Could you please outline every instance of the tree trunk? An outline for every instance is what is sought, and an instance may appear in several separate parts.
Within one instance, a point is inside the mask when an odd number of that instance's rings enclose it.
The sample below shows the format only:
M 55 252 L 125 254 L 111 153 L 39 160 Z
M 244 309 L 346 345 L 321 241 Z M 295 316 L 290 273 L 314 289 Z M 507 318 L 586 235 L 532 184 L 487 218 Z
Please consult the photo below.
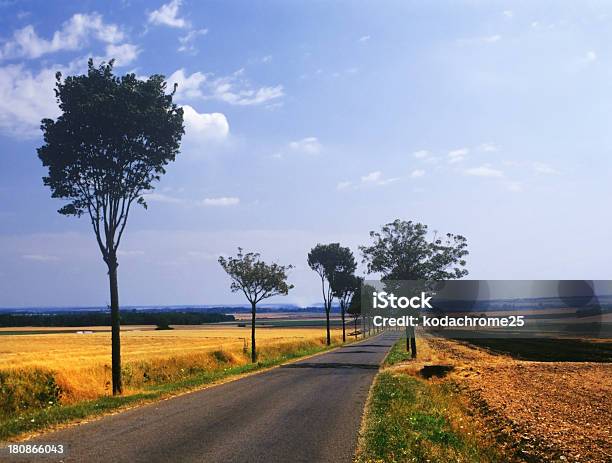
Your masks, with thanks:
M 408 327 L 406 327 L 406 352 L 410 352 L 410 337 Z
M 122 385 L 121 368 L 120 326 L 119 298 L 118 291 L 118 284 L 117 271 L 118 263 L 115 255 L 110 255 L 108 264 L 110 289 L 110 297 L 112 342 L 112 383 L 113 395 L 122 394 L 123 389 Z
M 411 346 L 412 352 L 412 358 L 416 358 L 417 357 L 417 353 L 416 338 L 414 334 L 413 334 L 410 339 Z
M 328 346 L 331 345 L 330 326 L 330 317 L 331 303 L 328 304 L 330 305 L 326 304 L 326 342 Z
M 346 341 L 345 324 L 345 307 L 343 303 L 341 303 L 341 311 L 342 323 L 342 327 L 343 343 L 347 342 Z
M 257 361 L 256 344 L 255 333 L 256 311 L 256 303 L 252 302 L 252 311 L 251 334 L 251 345 L 252 343 L 251 352 L 251 360 L 253 364 Z

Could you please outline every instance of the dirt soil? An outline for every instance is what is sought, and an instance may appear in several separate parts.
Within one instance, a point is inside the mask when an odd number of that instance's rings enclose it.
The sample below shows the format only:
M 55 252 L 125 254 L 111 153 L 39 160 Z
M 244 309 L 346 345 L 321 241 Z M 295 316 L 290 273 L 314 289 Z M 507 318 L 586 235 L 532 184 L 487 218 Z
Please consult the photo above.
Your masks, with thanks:
M 397 367 L 412 374 L 420 374 L 424 366 L 441 365 L 454 367 L 442 379 L 433 377 L 432 381 L 454 381 L 467 399 L 472 409 L 476 410 L 484 422 L 488 431 L 492 431 L 507 454 L 517 461 L 539 462 L 546 461 L 593 463 L 612 463 L 612 363 L 572 362 L 539 362 L 518 360 L 461 342 L 435 338 L 421 339 L 419 360 L 405 363 Z

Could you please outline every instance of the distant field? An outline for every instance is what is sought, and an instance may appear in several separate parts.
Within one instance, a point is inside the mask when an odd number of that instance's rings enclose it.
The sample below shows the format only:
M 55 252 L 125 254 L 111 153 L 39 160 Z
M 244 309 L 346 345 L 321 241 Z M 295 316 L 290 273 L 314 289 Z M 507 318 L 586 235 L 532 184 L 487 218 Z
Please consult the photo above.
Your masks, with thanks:
M 250 327 L 208 325 L 195 326 L 180 326 L 172 330 L 155 331 L 149 327 L 128 327 L 121 333 L 122 357 L 127 389 L 134 391 L 151 382 L 161 382 L 190 372 L 218 368 L 220 364 L 234 365 L 248 363 L 248 357 L 243 351 L 245 345 L 250 348 Z M 105 327 L 43 329 L 41 334 L 7 334 L 1 337 L 0 350 L 0 363 L 6 371 L 42 369 L 51 371 L 62 389 L 64 402 L 98 397 L 109 392 L 110 384 L 111 331 L 100 331 Z M 323 344 L 325 332 L 323 328 L 258 328 L 257 334 L 258 348 L 264 358 L 284 349 Z M 332 330 L 336 341 L 340 335 L 338 330 Z M 14 328 L 7 328 L 5 332 L 18 331 Z M 91 330 L 96 332 L 79 334 L 74 331 L 86 332 Z M 29 328 L 34 331 L 42 331 L 38 328 Z

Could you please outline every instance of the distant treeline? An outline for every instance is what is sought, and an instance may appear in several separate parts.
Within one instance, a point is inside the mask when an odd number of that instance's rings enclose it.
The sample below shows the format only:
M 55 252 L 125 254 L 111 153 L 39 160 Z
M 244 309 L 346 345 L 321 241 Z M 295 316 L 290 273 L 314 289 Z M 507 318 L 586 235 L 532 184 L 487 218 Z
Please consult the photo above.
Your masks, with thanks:
M 111 321 L 109 312 L 64 312 L 49 314 L 0 314 L 0 327 L 21 327 L 25 326 L 46 327 L 110 326 Z M 235 320 L 234 316 L 221 313 L 175 312 L 155 312 L 121 311 L 121 323 L 125 325 L 198 325 L 204 323 L 215 323 Z

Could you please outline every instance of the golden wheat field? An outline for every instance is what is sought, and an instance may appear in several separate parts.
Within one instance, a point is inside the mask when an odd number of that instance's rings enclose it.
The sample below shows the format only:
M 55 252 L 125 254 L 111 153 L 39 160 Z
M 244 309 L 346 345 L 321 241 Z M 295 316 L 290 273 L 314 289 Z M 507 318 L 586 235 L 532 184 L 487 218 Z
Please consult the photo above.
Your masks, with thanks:
M 126 391 L 137 391 L 145 385 L 175 380 L 189 374 L 248 363 L 248 355 L 244 352 L 245 340 L 250 345 L 250 327 L 196 326 L 157 331 L 142 327 L 129 327 L 121 333 L 122 358 Z M 111 333 L 107 331 L 88 333 L 89 328 L 78 328 L 82 333 L 56 333 L 34 334 L 0 335 L 0 363 L 2 371 L 25 372 L 37 369 L 51 371 L 62 390 L 63 402 L 69 402 L 97 397 L 109 393 L 110 381 Z M 260 360 L 324 344 L 324 328 L 257 328 L 257 348 Z M 339 330 L 333 330 L 334 342 L 339 339 Z M 93 331 L 102 327 L 92 327 Z

